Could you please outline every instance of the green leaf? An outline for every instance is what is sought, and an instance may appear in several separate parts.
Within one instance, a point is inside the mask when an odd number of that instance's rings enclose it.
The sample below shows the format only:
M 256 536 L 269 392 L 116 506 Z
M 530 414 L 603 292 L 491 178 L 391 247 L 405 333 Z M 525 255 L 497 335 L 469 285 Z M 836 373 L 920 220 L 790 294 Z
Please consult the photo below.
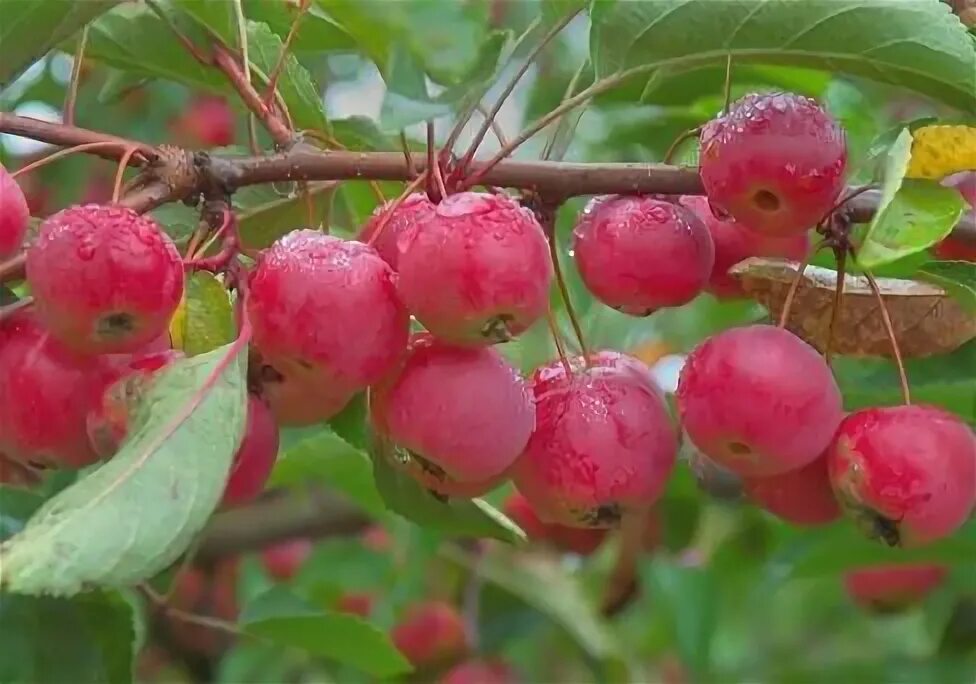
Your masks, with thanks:
M 274 587 L 256 598 L 247 606 L 241 618 L 241 625 L 247 633 L 269 640 L 280 646 L 299 649 L 310 654 L 355 667 L 373 676 L 387 678 L 411 671 L 411 667 L 404 656 L 395 648 L 387 635 L 359 617 L 335 612 L 318 610 L 283 587 Z
M 234 46 L 238 45 L 238 32 L 235 11 L 234 0 L 170 0 L 171 4 L 191 16 L 195 21 L 218 37 L 227 45 Z
M 578 581 L 550 557 L 520 553 L 504 547 L 496 547 L 489 553 L 476 557 L 454 547 L 446 547 L 440 551 L 450 560 L 472 570 L 476 568 L 481 578 L 515 596 L 547 617 L 567 632 L 585 654 L 598 661 L 619 660 L 623 655 L 613 633 L 597 613 L 593 604 Z
M 187 278 L 184 307 L 171 325 L 171 335 L 179 340 L 181 344 L 173 344 L 189 356 L 194 356 L 211 351 L 232 341 L 236 335 L 236 328 L 233 309 L 228 293 L 223 284 L 211 273 L 204 271 L 196 271 Z
M 35 492 L 15 487 L 0 485 L 0 541 L 4 540 L 21 530 L 28 519 L 44 502 L 43 498 Z
M 135 407 L 128 437 L 117 454 L 44 503 L 20 532 L 1 545 L 2 561 L 0 584 L 17 593 L 71 595 L 91 586 L 127 587 L 157 573 L 178 557 L 202 529 L 219 502 L 232 461 L 243 434 L 246 411 L 246 348 L 240 340 L 211 352 L 174 363 L 161 372 Z
M 12 82 L 29 66 L 62 41 L 72 36 L 86 24 L 119 3 L 121 0 L 87 0 L 83 2 L 64 3 L 55 8 L 51 3 L 37 0 L 0 0 L 0 87 L 0 91 Z
M 943 287 L 947 292 L 958 300 L 968 309 L 976 313 L 976 264 L 965 261 L 931 261 L 922 265 L 917 273 L 918 279 L 928 281 Z
M 318 6 L 312 3 L 303 17 L 292 43 L 292 49 L 297 53 L 312 53 L 346 51 L 356 49 L 356 43 L 343 26 L 332 18 Z M 269 2 L 265 0 L 244 0 L 246 16 L 254 20 L 268 24 L 277 35 L 286 37 L 298 12 L 296 6 L 285 2 Z M 210 0 L 214 2 L 226 2 L 226 0 Z
M 355 116 L 332 121 L 332 131 L 335 138 L 349 149 L 359 151 L 378 151 L 394 149 L 399 146 L 392 139 L 381 131 L 373 120 L 366 117 Z
M 706 674 L 709 670 L 711 646 L 717 623 L 718 591 L 712 574 L 707 568 L 683 567 L 661 560 L 657 560 L 648 566 L 643 574 L 645 583 L 652 588 L 652 596 L 666 612 L 682 661 L 695 672 L 696 678 L 707 679 Z
M 394 447 L 381 438 L 375 437 L 371 454 L 376 487 L 389 509 L 410 520 L 428 529 L 453 536 L 478 537 L 489 537 L 512 543 L 524 542 L 526 538 L 524 532 L 506 516 L 482 499 L 442 499 L 425 489 L 406 473 L 391 464 L 390 459 L 395 458 L 389 451 Z
M 971 521 L 952 536 L 920 548 L 891 548 L 883 544 L 867 539 L 854 525 L 842 523 L 816 529 L 809 529 L 792 535 L 770 559 L 768 570 L 770 576 L 779 579 L 833 575 L 858 566 L 894 563 L 939 562 L 972 565 L 976 556 L 976 523 Z
M 242 243 L 247 247 L 253 249 L 262 249 L 269 246 L 279 238 L 301 226 L 317 228 L 327 223 L 336 184 L 331 182 L 326 183 L 311 183 L 308 187 L 308 200 L 299 189 L 287 197 L 274 197 L 257 204 L 253 204 L 239 214 L 239 227 Z M 311 204 L 311 223 L 309 219 L 309 200 Z
M 374 517 L 383 516 L 386 508 L 373 480 L 372 470 L 368 456 L 362 451 L 350 445 L 326 426 L 316 426 L 307 430 L 302 430 L 301 435 L 284 445 L 271 476 L 269 486 L 304 485 L 319 482 L 326 484 L 344 494 Z
M 976 73 L 976 54 L 971 37 L 946 4 L 937 0 L 915 0 L 911 2 L 880 2 L 873 0 L 798 1 L 794 0 L 739 0 L 733 3 L 710 0 L 644 0 L 640 2 L 594 2 L 591 11 L 590 50 L 599 78 L 634 67 L 673 73 L 725 61 L 730 53 L 735 63 L 764 63 L 810 67 L 832 72 L 846 72 L 914 90 L 970 111 L 976 110 L 976 95 L 971 74 Z
M 94 592 L 72 598 L 31 597 L 0 593 L 0 632 L 3 636 L 3 646 L 0 650 L 0 680 L 6 684 L 107 684 L 126 684 L 133 681 L 133 664 L 135 636 L 133 606 L 117 593 Z
M 941 406 L 958 414 L 971 423 L 976 423 L 976 341 L 970 341 L 950 354 L 905 360 L 905 367 L 911 388 L 913 400 L 920 403 L 929 403 Z M 892 362 L 878 359 L 837 357 L 834 362 L 834 371 L 844 397 L 845 409 L 852 410 L 866 406 L 895 405 L 902 403 L 897 369 Z
M 858 263 L 861 267 L 872 269 L 920 252 L 939 242 L 950 233 L 964 212 L 966 205 L 959 193 L 934 181 L 926 180 L 905 179 L 891 201 L 875 214 L 858 254 Z

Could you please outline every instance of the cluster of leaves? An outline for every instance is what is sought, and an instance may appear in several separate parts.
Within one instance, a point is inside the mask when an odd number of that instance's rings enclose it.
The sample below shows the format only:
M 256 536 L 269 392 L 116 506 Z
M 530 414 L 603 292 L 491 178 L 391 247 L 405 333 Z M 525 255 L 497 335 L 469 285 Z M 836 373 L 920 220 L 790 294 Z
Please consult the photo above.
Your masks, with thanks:
M 245 562 L 239 628 L 246 635 L 222 661 L 216 678 L 228 682 L 283 680 L 299 671 L 346 681 L 402 675 L 409 668 L 384 635 L 400 608 L 441 580 L 455 585 L 475 571 L 482 580 L 479 629 L 483 651 L 503 652 L 533 679 L 647 679 L 673 658 L 698 681 L 752 678 L 971 681 L 973 634 L 945 638 L 955 595 L 975 592 L 976 528 L 972 523 L 953 539 L 910 553 L 868 543 L 847 527 L 797 532 L 748 509 L 707 501 L 683 467 L 662 502 L 664 548 L 641 564 L 642 595 L 612 624 L 594 608 L 613 561 L 611 544 L 580 569 L 498 544 L 478 559 L 455 541 L 466 536 L 518 543 L 524 534 L 494 508 L 504 490 L 483 501 L 441 503 L 370 456 L 360 400 L 329 424 L 285 433 L 271 487 L 328 487 L 394 533 L 395 548 L 383 555 L 343 539 L 324 542 L 289 589 L 272 586 L 256 562 Z M 972 37 L 938 0 L 898 3 L 847 0 L 825 3 L 754 0 L 736 3 L 684 2 L 594 2 L 541 57 L 534 80 L 519 91 L 526 121 L 552 110 L 575 80 L 576 90 L 611 75 L 628 74 L 618 86 L 596 95 L 584 116 L 563 119 L 555 155 L 585 161 L 658 161 L 676 135 L 709 119 L 722 105 L 726 60 L 734 60 L 733 96 L 754 89 L 785 88 L 819 98 L 848 130 L 855 181 L 883 183 L 881 209 L 864 231 L 860 262 L 886 275 L 924 278 L 951 290 L 965 323 L 976 309 L 976 276 L 970 266 L 931 262 L 926 250 L 946 235 L 964 210 L 958 198 L 931 179 L 908 178 L 914 129 L 932 121 L 964 121 L 976 111 L 976 48 Z M 127 456 L 79 477 L 55 477 L 36 494 L 0 489 L 0 540 L 21 533 L 0 560 L 2 580 L 18 591 L 71 594 L 92 584 L 105 589 L 63 598 L 0 593 L 0 634 L 13 635 L 0 650 L 0 681 L 130 681 L 134 656 L 146 641 L 145 612 L 130 586 L 172 562 L 206 524 L 227 469 L 218 457 L 238 440 L 241 426 L 225 419 L 243 402 L 245 364 L 228 337 L 230 305 L 203 275 L 188 286 L 188 304 L 179 328 L 192 363 L 169 375 L 148 399 L 158 408 Z M 551 25 L 583 4 L 569 0 L 512 3 L 314 0 L 302 19 L 277 86 L 296 129 L 322 131 L 351 150 L 396 150 L 399 130 L 468 108 Z M 205 49 L 214 38 L 236 47 L 244 34 L 256 84 L 267 79 L 300 7 L 296 2 L 186 0 L 145 3 L 92 0 L 53 10 L 50 2 L 0 1 L 0 110 L 38 99 L 59 106 L 65 93 L 49 61 L 40 77 L 18 78 L 52 48 L 74 54 L 87 24 L 84 54 L 96 72 L 80 93 L 77 121 L 150 142 L 167 140 L 167 122 L 193 90 L 233 96 L 225 77 L 184 51 L 172 28 Z M 710 298 L 646 319 L 631 319 L 595 303 L 570 267 L 570 294 L 591 346 L 636 350 L 651 341 L 679 353 L 716 330 L 766 316 L 756 303 L 719 303 Z M 858 615 L 840 593 L 838 574 L 861 563 L 933 559 L 955 566 L 950 583 L 921 609 L 883 625 Z M 917 303 L 919 320 L 905 327 L 924 352 L 907 364 L 915 398 L 947 407 L 976 425 L 976 344 L 971 327 L 946 344 L 938 333 L 946 324 Z M 245 246 L 259 249 L 309 219 L 305 199 L 267 186 L 236 194 Z M 897 371 L 886 358 L 841 358 L 834 364 L 848 408 L 900 402 Z M 340 234 L 352 234 L 377 203 L 366 182 L 314 187 L 314 214 Z M 350 86 L 375 70 L 387 86 L 376 118 L 330 118 L 323 93 Z M 61 206 L 78 199 L 88 163 L 72 160 L 42 173 Z M 335 595 L 351 588 L 375 591 L 383 600 L 369 621 L 324 609 Z M 505 346 L 505 354 L 529 370 L 556 353 L 544 328 Z M 176 238 L 187 238 L 197 218 L 187 207 L 167 206 L 155 212 Z M 572 200 L 561 211 L 556 232 L 564 254 L 580 200 Z M 775 310 L 775 277 L 751 274 L 758 300 Z M 200 403 L 192 418 L 174 422 L 195 395 Z M 564 302 L 553 296 L 558 322 L 568 329 Z M 893 308 L 909 306 L 890 293 Z M 388 197 L 400 188 L 379 184 Z M 572 655 L 551 663 L 553 651 Z M 829 255 L 816 264 L 834 269 Z

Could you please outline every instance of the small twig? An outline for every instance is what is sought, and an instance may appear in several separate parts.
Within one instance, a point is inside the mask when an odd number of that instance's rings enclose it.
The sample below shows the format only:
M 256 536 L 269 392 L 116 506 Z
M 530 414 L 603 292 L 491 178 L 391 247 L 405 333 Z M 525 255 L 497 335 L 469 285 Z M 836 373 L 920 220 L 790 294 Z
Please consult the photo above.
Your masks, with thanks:
M 264 99 L 265 105 L 269 106 L 274 96 L 277 86 L 277 82 L 284 67 L 288 52 L 303 18 L 308 9 L 310 4 L 310 0 L 302 0 L 299 4 L 298 13 L 292 23 L 280 50 L 278 58 L 272 70 L 268 75 L 268 84 Z
M 429 120 L 426 125 L 427 142 L 428 194 L 432 202 L 437 203 L 444 199 L 448 195 L 441 172 L 439 160 L 437 159 L 434 135 L 434 128 L 433 121 Z
M 370 246 L 375 244 L 389 223 L 394 213 L 406 199 L 411 194 L 419 188 L 426 178 L 426 174 L 419 176 L 408 184 L 400 195 L 388 206 L 384 206 L 381 210 L 383 214 L 377 227 L 368 240 L 366 244 Z
M 257 116 L 269 133 L 276 144 L 281 147 L 288 147 L 292 140 L 292 134 L 290 129 L 278 115 L 265 105 L 260 95 L 254 87 L 234 56 L 223 45 L 215 44 L 213 47 L 215 64 L 225 75 L 250 111 Z
M 612 76 L 602 79 L 565 101 L 545 115 L 533 122 L 467 179 L 462 184 L 460 189 L 466 189 L 478 184 L 496 165 L 513 154 L 517 148 L 562 115 L 598 95 L 614 87 L 632 77 L 649 69 L 649 65 L 642 65 L 616 73 Z
M 485 119 L 481 127 L 477 132 L 458 166 L 458 175 L 463 177 L 475 155 L 477 150 L 506 100 L 539 54 L 583 8 L 579 7 L 569 12 L 547 32 L 530 52 L 523 63 L 506 86 L 490 111 L 485 115 Z
M 17 312 L 32 305 L 34 302 L 33 296 L 27 296 L 13 303 L 0 307 L 0 322 L 1 322 Z
M 503 146 L 507 144 L 507 140 L 496 119 L 489 119 L 490 113 L 479 103 L 475 108 L 485 119 L 486 121 L 490 121 L 491 130 L 499 144 L 499 146 Z
M 63 108 L 63 122 L 68 125 L 73 125 L 75 120 L 75 112 L 77 99 L 80 83 L 82 66 L 87 45 L 88 39 L 89 26 L 86 24 L 82 29 L 77 50 L 73 61 L 70 81 Z
M 677 152 L 681 144 L 687 140 L 695 137 L 699 135 L 701 131 L 701 127 L 694 127 L 683 132 L 677 137 L 674 140 L 666 151 L 662 161 L 666 164 L 671 164 L 674 156 Z
M 195 230 L 189 239 L 185 253 L 184 261 L 191 260 L 200 254 L 199 248 L 212 228 L 206 218 L 201 217 Z
M 57 160 L 77 153 L 89 151 L 101 148 L 112 148 L 117 147 L 119 143 L 112 141 L 101 141 L 97 142 L 86 143 L 60 150 L 23 167 L 11 174 L 13 178 L 19 177 Z M 125 159 L 127 164 L 135 152 L 140 152 L 138 146 L 127 148 L 123 153 L 121 159 Z
M 650 509 L 631 512 L 623 517 L 619 534 L 619 545 L 616 561 L 606 586 L 601 607 L 601 614 L 606 617 L 611 617 L 622 611 L 639 592 L 637 576 L 638 563 L 644 546 L 644 540 L 650 516 Z
M 199 63 L 208 66 L 212 64 L 211 58 L 204 54 L 182 31 L 162 9 L 154 0 L 145 0 L 146 6 L 159 18 L 163 21 L 183 46 L 186 51 Z
M 583 60 L 571 79 L 568 85 L 561 101 L 566 101 L 574 95 L 578 83 L 590 62 L 588 57 Z M 547 140 L 541 159 L 546 160 L 550 159 L 554 151 L 559 134 L 560 126 L 565 115 L 561 115 L 558 119 L 554 130 L 551 136 Z
M 114 182 L 112 197 L 112 203 L 118 203 L 120 198 L 124 179 L 124 173 L 132 156 L 138 151 L 135 147 L 130 147 L 123 155 L 119 162 Z
M 905 405 L 911 404 L 910 389 L 900 348 L 888 310 L 874 276 L 865 269 L 863 273 L 878 302 L 881 317 L 891 344 L 892 351 L 898 372 L 903 400 Z M 856 256 L 852 248 L 849 253 L 856 261 Z
M 778 323 L 778 327 L 785 328 L 788 322 L 794 299 L 806 269 L 809 265 L 817 251 L 824 245 L 821 243 L 810 253 L 800 266 L 789 288 Z
M 255 636 L 245 632 L 232 623 L 216 618 L 199 615 L 170 606 L 165 599 L 152 589 L 146 582 L 137 584 L 137 588 L 143 596 L 159 610 L 167 615 L 184 622 L 219 631 L 239 637 L 245 636 L 256 638 Z
M 401 129 L 399 133 L 399 138 L 407 168 L 407 173 L 412 177 L 416 176 L 417 172 L 414 163 L 411 151 L 406 136 L 405 131 Z
M 837 273 L 837 283 L 835 289 L 833 305 L 828 330 L 828 335 L 825 345 L 824 356 L 828 365 L 831 365 L 832 355 L 832 347 L 835 336 L 836 323 L 840 317 L 840 313 L 843 303 L 843 297 L 845 285 L 846 273 L 846 262 L 847 252 L 842 248 L 834 250 L 838 266 Z

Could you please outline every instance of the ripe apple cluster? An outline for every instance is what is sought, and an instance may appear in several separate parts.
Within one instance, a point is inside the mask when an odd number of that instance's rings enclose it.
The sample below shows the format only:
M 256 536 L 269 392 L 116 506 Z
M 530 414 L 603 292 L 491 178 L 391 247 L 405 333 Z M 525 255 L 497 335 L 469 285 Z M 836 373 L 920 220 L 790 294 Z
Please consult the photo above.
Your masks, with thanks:
M 225 496 L 232 502 L 250 500 L 263 488 L 277 451 L 279 426 L 302 426 L 330 420 L 361 392 L 368 392 L 371 427 L 391 447 L 389 461 L 439 497 L 477 497 L 510 480 L 551 541 L 560 527 L 597 531 L 615 527 L 626 513 L 648 510 L 662 494 L 676 462 L 680 434 L 663 395 L 640 359 L 609 349 L 543 364 L 524 378 L 498 350 L 547 315 L 554 275 L 547 235 L 532 211 L 507 193 L 461 191 L 433 201 L 423 192 L 377 208 L 354 240 L 296 228 L 260 253 L 248 276 L 246 311 L 253 328 L 249 422 Z M 893 545 L 921 545 L 951 534 L 968 518 L 976 500 L 976 438 L 961 419 L 934 406 L 869 407 L 846 415 L 831 369 L 812 347 L 783 328 L 759 324 L 722 331 L 693 349 L 680 375 L 676 396 L 681 429 L 702 455 L 741 479 L 751 500 L 799 526 L 825 524 L 848 510 L 870 535 Z M 27 277 L 35 305 L 6 318 L 0 330 L 0 452 L 15 462 L 78 468 L 115 452 L 127 434 L 132 397 L 179 353 L 170 348 L 166 328 L 184 293 L 184 265 L 172 242 L 153 220 L 120 207 L 85 203 L 46 218 L 27 252 Z M 844 130 L 811 99 L 788 93 L 748 94 L 700 130 L 700 174 L 707 196 L 614 195 L 594 198 L 577 219 L 572 254 L 586 288 L 601 302 L 633 317 L 686 304 L 706 290 L 719 297 L 742 296 L 727 269 L 748 256 L 807 257 L 812 229 L 835 207 L 846 182 L 847 152 Z M 5 171 L 1 175 L 0 257 L 11 256 L 23 247 L 28 213 L 21 191 Z M 554 544 L 582 550 L 599 543 L 596 535 Z

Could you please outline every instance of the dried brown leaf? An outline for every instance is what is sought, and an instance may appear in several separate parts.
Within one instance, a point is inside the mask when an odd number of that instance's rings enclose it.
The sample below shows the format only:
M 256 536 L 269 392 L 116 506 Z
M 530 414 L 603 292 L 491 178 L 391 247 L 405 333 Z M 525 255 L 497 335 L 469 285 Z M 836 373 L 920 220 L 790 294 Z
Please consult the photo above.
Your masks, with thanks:
M 922 357 L 950 352 L 976 336 L 976 318 L 938 286 L 911 280 L 876 278 L 904 357 Z M 843 304 L 836 325 L 832 351 L 844 355 L 893 357 L 892 351 L 876 299 L 865 277 L 849 275 L 845 276 Z M 809 266 L 800 282 L 787 323 L 788 329 L 821 351 L 826 347 L 837 275 L 833 270 Z M 729 270 L 750 296 L 768 309 L 775 320 L 779 319 L 790 287 L 800 266 L 797 262 L 752 257 Z

